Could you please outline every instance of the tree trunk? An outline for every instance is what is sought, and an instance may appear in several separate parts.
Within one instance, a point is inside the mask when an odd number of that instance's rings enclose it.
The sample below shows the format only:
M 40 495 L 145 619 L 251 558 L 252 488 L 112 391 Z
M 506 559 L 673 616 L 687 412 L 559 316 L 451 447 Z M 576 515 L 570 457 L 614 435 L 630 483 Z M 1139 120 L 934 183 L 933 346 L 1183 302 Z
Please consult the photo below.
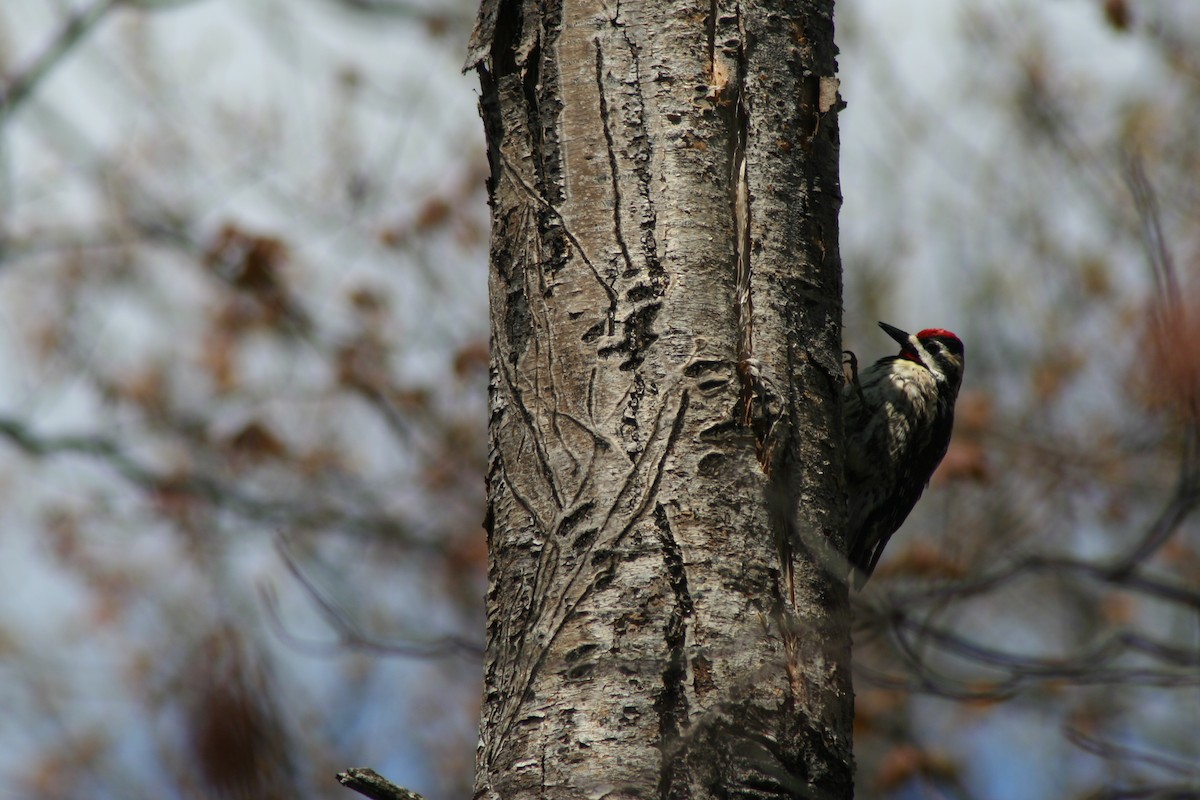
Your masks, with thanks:
M 840 416 L 840 267 L 838 258 L 837 99 L 831 0 L 719 3 L 484 0 L 469 60 L 482 79 L 481 111 L 488 139 L 492 215 L 489 517 L 490 574 L 484 702 L 477 765 L 477 797 L 851 797 L 851 700 L 845 562 L 839 557 L 844 517 Z

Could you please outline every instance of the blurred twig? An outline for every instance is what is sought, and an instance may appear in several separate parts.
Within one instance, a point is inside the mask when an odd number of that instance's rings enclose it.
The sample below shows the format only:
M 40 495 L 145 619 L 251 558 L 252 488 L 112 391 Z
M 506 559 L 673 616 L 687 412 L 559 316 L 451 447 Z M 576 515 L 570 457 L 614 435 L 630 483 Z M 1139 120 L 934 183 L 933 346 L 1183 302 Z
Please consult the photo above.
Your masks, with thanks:
M 1114 684 L 1136 681 L 1141 685 L 1180 686 L 1200 685 L 1200 674 L 1195 673 L 1195 666 L 1200 664 L 1200 653 L 1171 646 L 1129 632 L 1117 632 L 1094 645 L 1068 658 L 1023 654 L 1002 650 L 979 643 L 946 629 L 933 626 L 924 621 L 898 612 L 893 618 L 894 631 L 905 643 L 919 639 L 930 642 L 940 650 L 970 661 L 1005 670 L 1015 679 L 1045 681 L 1071 680 L 1079 684 Z M 1122 657 L 1131 652 L 1149 656 L 1172 665 L 1185 668 L 1186 672 L 1113 667 Z
M 432 3 L 426 5 L 398 0 L 327 0 L 335 5 L 360 13 L 416 20 L 427 24 L 447 26 L 451 24 L 468 25 L 472 22 L 473 16 L 464 5 L 458 12 L 437 10 Z
M 112 10 L 125 0 L 96 0 L 91 5 L 71 12 L 41 52 L 22 68 L 18 69 L 0 90 L 0 128 L 4 125 L 18 107 L 30 97 L 39 84 L 73 47 L 77 44 Z
M 1167 506 L 1147 531 L 1110 569 L 1116 577 L 1127 574 L 1152 555 L 1168 541 L 1178 528 L 1200 505 L 1200 391 L 1195 386 L 1184 385 L 1178 399 L 1183 405 L 1183 445 L 1176 488 Z M 1173 258 L 1162 228 L 1161 215 L 1152 185 L 1146 175 L 1141 159 L 1133 155 L 1127 161 L 1127 182 L 1135 203 L 1142 229 L 1142 239 L 1153 276 L 1156 296 L 1152 323 L 1158 328 L 1153 332 L 1162 346 L 1169 346 L 1182 331 L 1174 329 L 1183 323 L 1182 295 Z
M 1193 775 L 1197 766 L 1192 762 L 1179 758 L 1145 752 L 1088 735 L 1075 728 L 1066 728 L 1065 735 L 1070 742 L 1084 751 L 1108 760 L 1119 759 L 1141 763 L 1180 775 Z
M 1037 573 L 1075 574 L 1162 600 L 1200 610 L 1200 592 L 1179 584 L 1166 582 L 1135 571 L 1116 574 L 1111 568 L 1087 561 L 1070 558 L 1033 555 L 1015 560 L 994 572 L 963 580 L 901 593 L 893 601 L 897 607 L 912 608 L 915 604 L 966 598 L 985 594 L 1026 575 Z
M 304 572 L 284 541 L 280 537 L 276 542 L 278 551 L 288 569 L 313 601 L 321 615 L 336 632 L 338 637 L 335 641 L 324 643 L 300 639 L 286 629 L 275 593 L 268 587 L 262 587 L 261 595 L 271 623 L 277 634 L 290 645 L 311 652 L 335 653 L 347 648 L 370 651 L 380 654 L 419 658 L 442 658 L 455 656 L 474 661 L 482 661 L 483 649 L 478 643 L 457 636 L 446 636 L 420 641 L 382 641 L 362 631 L 351 615 L 320 590 Z
M 63 455 L 79 455 L 95 458 L 107 464 L 131 484 L 151 494 L 160 493 L 189 496 L 235 513 L 245 518 L 280 525 L 351 529 L 373 534 L 391 541 L 399 541 L 409 548 L 441 554 L 441 544 L 410 535 L 403 524 L 387 514 L 362 513 L 318 503 L 303 503 L 294 498 L 275 500 L 257 497 L 240 489 L 235 483 L 194 471 L 181 474 L 160 472 L 134 458 L 114 440 L 101 434 L 64 435 L 59 436 L 36 433 L 25 421 L 0 415 L 0 439 L 6 439 L 28 455 L 39 458 Z

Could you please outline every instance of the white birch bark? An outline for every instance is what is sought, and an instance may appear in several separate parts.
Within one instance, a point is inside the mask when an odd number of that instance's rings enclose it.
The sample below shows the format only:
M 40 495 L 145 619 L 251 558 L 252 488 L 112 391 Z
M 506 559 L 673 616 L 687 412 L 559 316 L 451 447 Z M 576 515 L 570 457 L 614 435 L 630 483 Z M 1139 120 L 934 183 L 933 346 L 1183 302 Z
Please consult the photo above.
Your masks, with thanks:
M 484 0 L 468 63 L 482 77 L 481 111 L 488 136 L 492 214 L 489 541 L 491 556 L 484 705 L 476 774 L 479 797 L 850 797 L 852 772 L 847 591 L 835 556 L 843 522 L 840 440 L 840 270 L 837 245 L 837 106 L 831 1 L 740 3 Z

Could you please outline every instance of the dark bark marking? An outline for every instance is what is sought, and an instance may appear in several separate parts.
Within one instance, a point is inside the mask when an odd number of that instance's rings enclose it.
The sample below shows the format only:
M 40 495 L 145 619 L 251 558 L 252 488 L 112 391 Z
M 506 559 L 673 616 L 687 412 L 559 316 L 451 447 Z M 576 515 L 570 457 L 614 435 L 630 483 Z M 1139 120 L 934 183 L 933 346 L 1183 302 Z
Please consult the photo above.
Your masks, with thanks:
M 702 476 L 710 478 L 714 478 L 719 476 L 727 459 L 726 455 L 722 452 L 718 451 L 714 451 L 703 456 L 699 461 L 697 467 L 697 472 Z
M 587 661 L 576 665 L 567 670 L 565 677 L 569 680 L 579 681 L 587 679 L 595 669 L 597 665 L 595 661 Z
M 693 687 L 697 696 L 701 701 L 712 693 L 716 688 L 712 673 L 712 663 L 706 656 L 698 655 L 692 661 Z
M 476 64 L 481 83 L 480 111 L 484 127 L 487 144 L 487 155 L 490 169 L 487 184 L 490 204 L 494 207 L 496 190 L 499 184 L 501 169 L 500 154 L 504 139 L 504 129 L 499 92 L 502 79 L 517 74 L 516 48 L 522 34 L 523 22 L 519 0 L 498 0 L 494 10 L 495 16 L 488 60 Z
M 633 168 L 643 212 L 641 223 L 641 255 L 650 280 L 648 284 L 635 285 L 626 291 L 626 299 L 636 305 L 622 322 L 623 341 L 600 349 L 601 358 L 623 353 L 627 356 L 619 368 L 626 371 L 636 369 L 644 360 L 643 352 L 658 336 L 652 332 L 653 323 L 662 307 L 661 298 L 667 284 L 667 275 L 658 257 L 655 233 L 657 218 L 651 194 L 651 176 L 649 166 L 652 155 L 652 146 L 644 120 L 644 100 L 641 90 L 637 47 L 622 30 L 622 35 L 629 48 L 635 74 L 633 99 L 623 107 L 625 113 L 624 126 L 633 130 L 631 139 Z M 641 272 L 641 266 L 635 263 L 625 234 L 623 218 L 624 205 L 621 188 L 618 148 L 614 131 L 615 121 L 605 89 L 605 62 L 601 41 L 597 38 L 594 42 L 596 55 L 596 85 L 613 195 L 613 217 L 614 233 L 624 266 L 622 277 L 631 277 Z M 594 325 L 583 335 L 589 343 L 599 338 L 602 331 Z M 612 21 L 614 27 L 620 27 L 615 15 Z M 605 334 L 612 335 L 611 323 Z
M 645 284 L 637 284 L 626 290 L 625 295 L 627 301 L 635 303 L 647 300 L 660 294 L 657 287 Z
M 613 196 L 613 218 L 614 232 L 625 266 L 625 275 L 631 275 L 636 272 L 622 228 L 622 206 L 619 179 L 619 170 L 607 99 L 605 92 L 603 50 L 600 41 L 594 39 L 595 49 L 596 85 L 602 129 L 604 134 Z
M 639 425 L 638 416 L 642 401 L 646 393 L 646 386 L 645 381 L 641 374 L 635 372 L 632 376 L 631 385 L 628 391 L 625 410 L 621 422 L 623 430 L 630 432 L 637 429 Z M 641 448 L 635 447 L 627 448 L 627 454 L 632 461 L 637 461 L 641 453 Z M 658 419 L 654 422 L 657 426 Z
M 735 436 L 742 435 L 745 429 L 745 425 L 739 420 L 728 419 L 728 420 L 707 426 L 700 431 L 699 438 L 705 441 L 712 441 L 722 439 L 731 435 Z
M 634 73 L 632 101 L 626 126 L 633 129 L 631 140 L 633 148 L 633 166 L 638 185 L 638 193 L 643 203 L 644 211 L 641 223 L 642 233 L 641 242 L 643 255 L 653 288 L 660 294 L 665 291 L 669 280 L 658 256 L 656 235 L 657 215 L 652 194 L 652 176 L 650 167 L 653 155 L 653 143 L 645 122 L 645 100 L 642 89 L 642 80 L 640 68 L 640 50 L 622 26 L 621 31 L 628 48 Z
M 584 643 L 565 654 L 564 659 L 567 662 L 572 664 L 586 657 L 599 648 L 599 645 L 592 643 Z
M 575 529 L 590 513 L 594 507 L 594 503 L 590 501 L 581 504 L 562 519 L 557 526 L 556 534 L 561 538 L 566 539 L 570 538 L 574 535 Z M 581 541 L 586 538 L 594 539 L 596 532 L 596 528 L 589 528 L 580 532 L 573 540 L 573 546 L 579 548 Z
M 522 179 L 519 173 L 515 171 L 515 167 L 504 158 L 504 174 L 510 176 L 518 186 L 548 214 L 556 219 L 558 224 L 557 230 L 560 230 L 582 259 L 606 294 L 608 299 L 607 322 L 605 323 L 608 335 L 612 335 L 613 331 L 618 296 L 612 287 L 600 274 L 578 239 L 571 231 L 555 206 L 554 206 L 532 186 Z M 552 263 L 551 272 L 555 268 Z
M 653 332 L 653 324 L 664 303 L 660 299 L 655 300 L 634 308 L 622 322 L 624 337 L 620 342 L 601 348 L 598 353 L 602 358 L 621 353 L 628 355 L 618 368 L 623 371 L 635 370 L 645 359 L 644 352 L 659 336 Z
M 596 418 L 595 400 L 595 394 L 596 382 L 598 371 L 594 366 L 589 373 L 587 389 L 587 400 L 586 402 L 588 419 L 593 420 Z
M 696 359 L 689 363 L 684 369 L 684 375 L 689 378 L 694 378 L 705 372 L 724 372 L 729 366 L 729 361 L 718 359 Z
M 717 394 L 720 390 L 729 385 L 730 382 L 728 378 L 720 377 L 707 379 L 698 383 L 697 387 L 702 394 L 709 395 Z
M 519 0 L 501 0 L 496 4 L 493 34 L 488 59 L 476 65 L 481 84 L 480 112 L 484 127 L 489 165 L 487 184 L 490 207 L 496 209 L 496 195 L 504 168 L 505 123 L 503 118 L 501 97 L 515 95 L 521 67 L 517 62 L 517 50 L 524 33 L 524 21 Z M 493 247 L 491 255 L 495 270 L 510 288 L 505 302 L 504 332 L 509 348 L 509 357 L 513 364 L 523 351 L 532 331 L 523 284 L 514 275 L 515 265 L 510 250 Z M 492 218 L 498 231 L 512 232 L 513 239 L 519 239 L 524 218 L 519 210 L 503 219 Z M 497 234 L 492 241 L 499 241 L 501 237 Z
M 525 102 L 526 127 L 529 131 L 532 144 L 531 153 L 534 157 L 533 162 L 543 194 L 546 192 L 546 175 L 544 171 L 546 161 L 537 157 L 546 153 L 544 123 L 541 112 L 538 92 L 541 63 L 541 48 L 536 44 L 527 57 L 521 86 Z
M 662 758 L 657 792 L 662 800 L 685 797 L 689 781 L 686 759 L 678 748 L 682 730 L 687 727 L 689 707 L 686 690 L 687 664 L 685 656 L 687 621 L 695 611 L 690 593 L 681 549 L 672 532 L 665 508 L 662 504 L 657 504 L 652 515 L 662 549 L 667 577 L 675 598 L 664 632 L 667 649 L 667 663 L 662 672 L 663 687 L 655 699 L 654 707 L 659 717 L 659 747 Z
M 589 550 L 596 540 L 599 532 L 597 528 L 589 528 L 580 532 L 574 539 L 571 544 L 574 549 L 584 551 Z
M 556 207 L 564 200 L 559 132 L 559 116 L 562 106 L 558 84 L 557 43 L 561 33 L 562 11 L 561 2 L 552 1 L 541 3 L 540 27 L 529 47 L 524 84 L 529 127 L 535 145 L 530 152 L 534 155 L 541 194 L 549 200 L 551 205 Z M 563 248 L 560 241 L 551 240 L 551 262 L 561 265 Z
M 507 344 L 507 357 L 510 364 L 515 366 L 533 334 L 533 322 L 523 275 L 518 275 L 518 269 L 511 252 L 500 248 L 493 255 L 494 267 L 497 275 L 506 285 L 504 313 L 504 340 Z M 515 239 L 528 234 L 530 216 L 527 210 L 519 209 L 502 221 L 497 221 L 497 225 L 506 231 L 519 230 L 511 235 Z

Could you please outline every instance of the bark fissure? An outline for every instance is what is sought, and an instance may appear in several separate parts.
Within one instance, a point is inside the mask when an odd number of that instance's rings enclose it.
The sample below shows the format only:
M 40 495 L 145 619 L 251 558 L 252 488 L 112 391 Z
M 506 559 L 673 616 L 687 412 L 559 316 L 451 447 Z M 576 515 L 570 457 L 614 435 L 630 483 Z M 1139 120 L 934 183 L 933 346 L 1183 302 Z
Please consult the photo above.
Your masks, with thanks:
M 612 335 L 618 298 L 614 289 L 602 276 L 580 241 L 571 231 L 559 211 L 531 185 L 523 179 L 504 157 L 505 167 L 504 176 L 511 178 L 527 196 L 549 215 L 555 219 L 558 229 L 573 247 L 594 277 L 596 282 L 608 296 L 609 306 L 606 318 L 608 335 Z
M 779 418 L 779 407 L 771 366 L 755 359 L 754 327 L 755 323 L 753 257 L 753 199 L 747 159 L 751 130 L 751 110 L 745 88 L 749 44 L 743 9 L 739 3 L 734 8 L 733 21 L 736 25 L 736 37 L 726 41 L 726 48 L 733 51 L 734 74 L 729 78 L 726 89 L 727 123 L 729 128 L 730 200 L 734 242 L 734 306 L 737 329 L 737 372 L 741 386 L 738 417 L 741 424 L 753 430 L 760 468 L 770 474 L 773 448 L 772 434 Z
M 754 355 L 753 330 L 753 302 L 751 272 L 751 197 L 746 158 L 750 116 L 745 94 L 742 88 L 746 65 L 745 38 L 741 8 L 736 9 L 739 35 L 736 54 L 737 73 L 731 82 L 735 88 L 730 104 L 731 110 L 730 118 L 731 210 L 734 222 L 735 282 L 735 299 L 738 329 L 738 364 L 747 364 Z M 748 399 L 753 390 L 753 382 L 747 374 L 743 374 L 743 396 Z
M 658 217 L 651 188 L 652 182 L 651 164 L 654 156 L 652 137 L 645 120 L 645 97 L 643 93 L 640 48 L 618 21 L 620 6 L 618 2 L 613 24 L 618 27 L 628 51 L 633 78 L 630 103 L 626 109 L 627 117 L 625 126 L 631 130 L 630 141 L 632 152 L 633 171 L 637 181 L 639 203 L 642 209 L 642 252 L 650 282 L 645 298 L 651 293 L 661 296 L 668 284 L 667 275 L 660 261 L 656 231 Z
M 562 0 L 553 0 L 544 3 L 540 17 L 534 17 L 536 35 L 526 36 L 525 75 L 524 88 L 527 119 L 526 126 L 530 131 L 534 146 L 530 152 L 537 170 L 539 194 L 545 198 L 549 207 L 557 208 L 564 200 L 563 179 L 563 168 L 559 128 L 562 105 L 560 98 L 559 67 L 557 58 L 558 40 L 561 35 Z M 561 242 L 552 234 L 549 242 L 555 247 L 551 262 L 555 268 L 563 267 Z M 552 232 L 553 224 L 546 229 Z
M 541 65 L 541 48 L 535 42 L 530 51 L 524 65 L 521 84 L 524 100 L 524 108 L 527 119 L 525 127 L 529 131 L 532 142 L 533 164 L 539 193 L 546 197 L 549 187 L 554 185 L 548 178 L 546 168 L 556 151 L 546 145 L 544 123 L 540 107 L 539 88 Z
M 688 725 L 689 707 L 686 683 L 687 677 L 687 626 L 694 612 L 694 606 L 688 586 L 686 569 L 681 548 L 671 529 L 665 506 L 657 504 L 654 513 L 654 522 L 662 548 L 664 565 L 674 599 L 664 631 L 668 654 L 662 674 L 662 688 L 655 701 L 655 709 L 659 716 L 659 746 L 662 756 L 658 786 L 658 794 L 661 800 L 674 800 L 687 795 L 683 790 L 688 780 L 686 759 L 680 756 L 681 734 Z
M 625 275 L 634 275 L 635 269 L 623 231 L 622 220 L 622 206 L 618 163 L 605 89 L 603 50 L 598 38 L 595 42 L 595 70 L 596 88 L 599 106 L 599 113 L 605 141 L 613 196 L 613 233 L 620 250 L 625 267 Z

